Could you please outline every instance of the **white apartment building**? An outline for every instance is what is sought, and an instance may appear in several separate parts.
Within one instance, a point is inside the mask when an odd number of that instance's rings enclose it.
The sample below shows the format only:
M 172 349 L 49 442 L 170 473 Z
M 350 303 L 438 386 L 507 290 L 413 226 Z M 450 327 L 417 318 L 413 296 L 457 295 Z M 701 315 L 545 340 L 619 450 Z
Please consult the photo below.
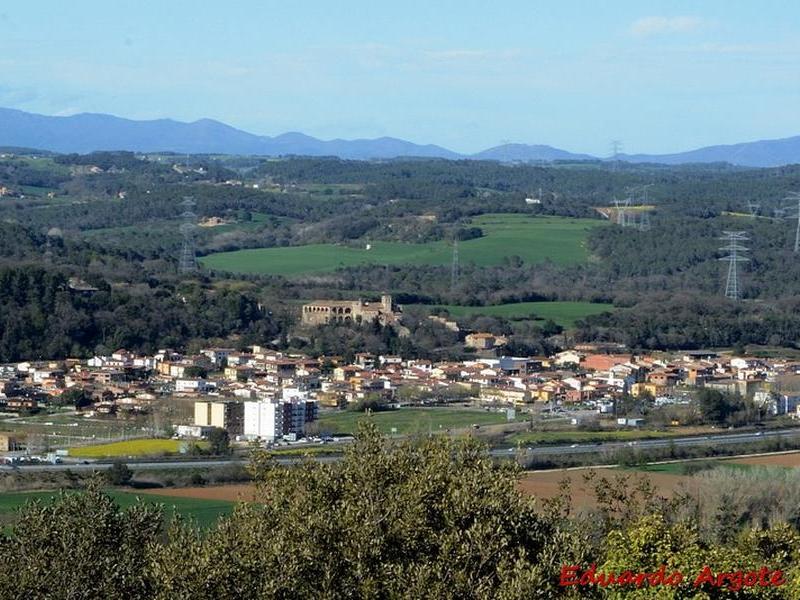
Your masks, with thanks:
M 305 424 L 316 419 L 317 405 L 315 401 L 308 401 L 304 399 L 293 398 L 289 400 L 274 400 L 248 401 L 244 402 L 244 423 L 243 432 L 245 437 L 270 441 L 281 438 L 286 435 L 295 434 L 298 438 L 305 436 Z
M 278 402 L 267 401 L 246 401 L 244 404 L 244 423 L 243 432 L 245 437 L 252 438 L 257 438 L 268 441 L 272 441 L 283 436 L 283 413 Z

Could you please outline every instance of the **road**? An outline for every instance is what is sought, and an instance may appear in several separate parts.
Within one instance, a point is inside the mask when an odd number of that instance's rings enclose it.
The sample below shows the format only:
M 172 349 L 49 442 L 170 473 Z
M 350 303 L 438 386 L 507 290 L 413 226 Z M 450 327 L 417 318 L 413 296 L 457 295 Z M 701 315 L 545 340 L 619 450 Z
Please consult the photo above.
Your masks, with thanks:
M 544 456 L 558 454 L 607 453 L 629 447 L 642 450 L 669 447 L 708 445 L 714 444 L 729 445 L 761 442 L 768 439 L 800 437 L 800 428 L 740 433 L 723 433 L 704 436 L 680 437 L 642 440 L 631 442 L 616 442 L 539 446 L 534 445 L 526 448 L 498 448 L 490 450 L 491 456 L 503 458 L 514 458 L 520 451 L 529 456 Z M 239 458 L 218 459 L 144 461 L 126 460 L 129 468 L 143 470 L 170 469 L 205 469 L 246 464 L 248 460 Z M 86 463 L 42 464 L 19 466 L 20 471 L 82 471 L 103 470 L 112 466 L 107 461 Z M 279 464 L 289 465 L 301 461 L 301 457 L 278 457 L 274 460 Z M 341 458 L 337 455 L 313 457 L 320 462 L 335 462 Z M 13 470 L 13 467 L 0 467 L 0 472 Z

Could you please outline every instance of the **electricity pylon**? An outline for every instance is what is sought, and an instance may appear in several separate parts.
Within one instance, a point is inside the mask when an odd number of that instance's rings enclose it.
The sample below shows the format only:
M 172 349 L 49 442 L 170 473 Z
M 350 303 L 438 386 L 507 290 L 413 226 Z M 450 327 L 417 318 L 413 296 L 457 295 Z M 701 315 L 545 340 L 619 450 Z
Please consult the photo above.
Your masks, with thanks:
M 720 249 L 728 252 L 728 255 L 718 260 L 729 262 L 728 268 L 725 295 L 729 299 L 736 300 L 740 300 L 740 293 L 738 277 L 738 263 L 743 262 L 747 262 L 749 259 L 738 254 L 749 250 L 740 243 L 749 239 L 745 232 L 737 231 L 724 231 L 721 239 L 728 242 L 727 246 Z

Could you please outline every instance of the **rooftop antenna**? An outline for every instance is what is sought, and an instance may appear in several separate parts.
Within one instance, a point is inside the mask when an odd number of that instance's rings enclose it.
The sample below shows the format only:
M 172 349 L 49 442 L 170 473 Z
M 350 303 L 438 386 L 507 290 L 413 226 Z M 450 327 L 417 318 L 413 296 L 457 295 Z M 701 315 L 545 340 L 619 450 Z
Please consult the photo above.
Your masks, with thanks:
M 728 242 L 727 246 L 720 248 L 720 250 L 727 251 L 728 255 L 718 260 L 729 262 L 725 292 L 725 296 L 730 299 L 736 301 L 740 299 L 740 292 L 738 278 L 738 263 L 748 261 L 748 258 L 740 256 L 739 253 L 749 250 L 740 243 L 749 239 L 744 231 L 724 231 L 723 235 L 720 239 Z
M 195 203 L 193 197 L 186 195 L 181 203 L 184 209 L 181 215 L 183 221 L 179 227 L 183 240 L 178 271 L 182 274 L 188 274 L 196 272 L 198 267 L 196 258 L 195 235 L 197 215 L 194 212 Z
M 459 264 L 458 241 L 457 235 L 454 235 L 453 242 L 453 250 L 451 270 L 451 288 L 455 290 L 456 284 L 457 285 L 460 273 Z

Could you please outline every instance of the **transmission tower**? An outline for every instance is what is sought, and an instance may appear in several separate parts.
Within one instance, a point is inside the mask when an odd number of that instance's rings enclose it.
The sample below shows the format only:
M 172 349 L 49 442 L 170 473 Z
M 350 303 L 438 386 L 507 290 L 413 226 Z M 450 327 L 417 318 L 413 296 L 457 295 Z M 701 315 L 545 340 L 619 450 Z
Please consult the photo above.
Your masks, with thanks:
M 453 238 L 453 250 L 451 270 L 451 288 L 455 288 L 458 282 L 459 277 L 460 273 L 459 265 L 458 242 L 457 236 Z
M 621 152 L 622 148 L 622 142 L 619 140 L 612 140 L 611 145 L 612 171 L 617 171 L 619 161 L 618 157 Z
M 639 230 L 645 232 L 651 230 L 650 215 L 647 210 L 642 210 L 639 223 Z
M 182 274 L 187 274 L 195 272 L 198 267 L 196 257 L 195 238 L 196 222 L 197 216 L 194 212 L 194 208 L 196 204 L 191 196 L 186 196 L 181 203 L 184 209 L 181 217 L 183 221 L 179 227 L 183 240 L 179 264 L 179 272 Z
M 792 202 L 797 201 L 797 207 L 792 206 L 784 210 L 789 211 L 796 211 L 797 215 L 793 215 L 789 218 L 796 218 L 797 222 L 794 246 L 794 253 L 800 252 L 800 192 L 790 192 L 784 199 Z
M 626 210 L 630 205 L 631 199 L 628 195 L 624 200 L 620 200 L 615 196 L 613 199 L 616 211 L 616 220 L 618 224 L 624 227 L 627 225 L 627 217 Z
M 720 239 L 729 242 L 726 246 L 719 249 L 728 252 L 728 255 L 720 259 L 729 263 L 726 283 L 725 296 L 730 299 L 735 300 L 740 300 L 740 292 L 738 278 L 738 263 L 748 261 L 749 259 L 738 254 L 749 250 L 740 243 L 748 240 L 746 232 L 736 231 L 724 231 L 723 235 Z
M 747 201 L 747 207 L 749 215 L 754 218 L 758 216 L 758 213 L 760 208 L 760 204 L 756 203 L 749 199 Z
M 642 185 L 639 189 L 642 193 L 642 201 L 641 199 L 642 204 L 647 205 L 648 203 L 648 189 L 654 186 L 655 184 L 650 183 L 652 184 L 646 184 Z

